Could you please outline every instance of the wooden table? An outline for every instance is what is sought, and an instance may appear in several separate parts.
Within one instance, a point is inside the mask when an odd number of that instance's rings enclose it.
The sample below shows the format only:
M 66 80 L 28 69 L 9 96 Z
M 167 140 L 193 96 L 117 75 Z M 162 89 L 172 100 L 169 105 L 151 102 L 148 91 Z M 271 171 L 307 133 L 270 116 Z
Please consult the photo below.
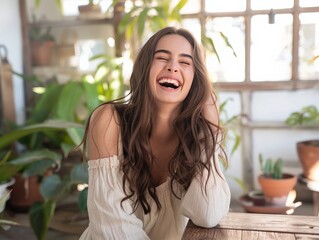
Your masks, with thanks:
M 230 212 L 215 228 L 203 228 L 195 226 L 192 222 L 189 222 L 183 235 L 182 240 L 208 240 L 212 239 L 221 240 L 262 240 L 260 239 L 269 240 L 274 239 L 278 240 L 311 239 L 319 239 L 319 217 L 313 216 L 288 215 L 272 214 L 239 213 L 238 213 Z

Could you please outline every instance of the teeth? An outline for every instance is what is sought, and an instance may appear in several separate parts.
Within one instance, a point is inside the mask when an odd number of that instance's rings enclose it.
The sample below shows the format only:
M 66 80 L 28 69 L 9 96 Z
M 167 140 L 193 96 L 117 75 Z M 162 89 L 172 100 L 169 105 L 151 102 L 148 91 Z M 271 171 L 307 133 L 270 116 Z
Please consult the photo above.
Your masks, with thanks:
M 179 87 L 179 82 L 177 80 L 173 79 L 163 78 L 164 79 L 160 79 L 159 82 L 161 84 L 167 83 L 172 84 L 177 87 Z

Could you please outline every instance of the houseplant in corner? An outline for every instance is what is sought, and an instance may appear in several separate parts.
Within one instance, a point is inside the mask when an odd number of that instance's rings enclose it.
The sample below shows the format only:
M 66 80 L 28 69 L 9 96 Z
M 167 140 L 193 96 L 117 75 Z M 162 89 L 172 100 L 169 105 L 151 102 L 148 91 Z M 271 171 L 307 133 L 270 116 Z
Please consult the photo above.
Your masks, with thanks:
M 300 162 L 303 169 L 303 177 L 311 181 L 319 182 L 319 139 L 315 139 L 305 140 L 297 142 L 297 150 Z M 316 106 L 310 105 L 304 107 L 299 111 L 291 113 L 286 120 L 286 124 L 293 126 L 306 126 L 312 128 L 319 129 L 319 112 Z
M 275 204 L 282 205 L 286 205 L 288 198 L 289 193 L 293 190 L 297 182 L 297 177 L 291 174 L 287 173 L 283 173 L 283 160 L 280 158 L 275 160 L 268 158 L 265 162 L 262 154 L 259 154 L 259 161 L 262 173 L 259 175 L 258 180 L 265 197 L 266 203 L 271 205 Z

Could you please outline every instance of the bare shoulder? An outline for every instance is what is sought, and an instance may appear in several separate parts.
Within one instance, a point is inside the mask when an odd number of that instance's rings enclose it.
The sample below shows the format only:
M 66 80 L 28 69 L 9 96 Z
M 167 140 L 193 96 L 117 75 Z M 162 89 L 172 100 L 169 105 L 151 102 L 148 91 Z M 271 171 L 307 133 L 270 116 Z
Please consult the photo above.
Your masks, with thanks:
M 88 143 L 88 148 L 89 160 L 97 159 L 112 156 L 118 154 L 118 147 L 117 149 L 119 134 L 119 122 L 118 115 L 113 105 L 109 104 L 105 104 L 97 108 L 92 114 L 90 119 L 88 137 L 87 139 Z

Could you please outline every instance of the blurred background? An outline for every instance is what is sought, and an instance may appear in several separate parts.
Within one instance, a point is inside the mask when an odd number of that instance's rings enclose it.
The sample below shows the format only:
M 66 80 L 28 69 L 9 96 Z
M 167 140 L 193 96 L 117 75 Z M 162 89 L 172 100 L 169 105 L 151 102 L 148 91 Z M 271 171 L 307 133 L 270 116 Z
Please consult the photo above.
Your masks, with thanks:
M 285 171 L 300 177 L 304 172 L 297 150 L 297 142 L 319 139 L 319 2 L 315 0 L 272 0 L 268 1 L 250 0 L 176 0 L 172 1 L 138 0 L 102 0 L 98 1 L 78 0 L 0 0 L 0 52 L 1 56 L 0 147 L 2 162 L 13 161 L 16 168 L 12 176 L 36 161 L 34 157 L 43 152 L 43 159 L 48 159 L 44 149 L 59 154 L 49 157 L 50 161 L 46 166 L 59 166 L 63 173 L 56 171 L 43 183 L 41 195 L 48 209 L 57 209 L 60 203 L 76 195 L 85 213 L 85 194 L 87 178 L 86 171 L 77 169 L 81 163 L 80 155 L 71 151 L 80 141 L 88 114 L 101 103 L 124 95 L 128 89 L 128 79 L 134 59 L 140 47 L 155 31 L 166 26 L 182 27 L 191 31 L 207 50 L 206 59 L 210 77 L 219 99 L 222 123 L 227 130 L 226 147 L 230 165 L 224 171 L 230 186 L 234 205 L 243 194 L 251 190 L 260 189 L 258 178 L 261 172 L 258 155 L 273 159 L 283 158 Z M 314 191 L 299 183 L 296 187 L 298 201 L 313 203 Z M 47 167 L 38 167 L 37 174 L 31 173 L 22 176 L 41 175 L 44 180 Z M 21 166 L 21 155 L 29 161 Z M 64 195 L 59 193 L 61 186 L 65 186 Z M 53 192 L 44 192 L 50 188 Z M 17 157 L 20 162 L 14 162 Z

